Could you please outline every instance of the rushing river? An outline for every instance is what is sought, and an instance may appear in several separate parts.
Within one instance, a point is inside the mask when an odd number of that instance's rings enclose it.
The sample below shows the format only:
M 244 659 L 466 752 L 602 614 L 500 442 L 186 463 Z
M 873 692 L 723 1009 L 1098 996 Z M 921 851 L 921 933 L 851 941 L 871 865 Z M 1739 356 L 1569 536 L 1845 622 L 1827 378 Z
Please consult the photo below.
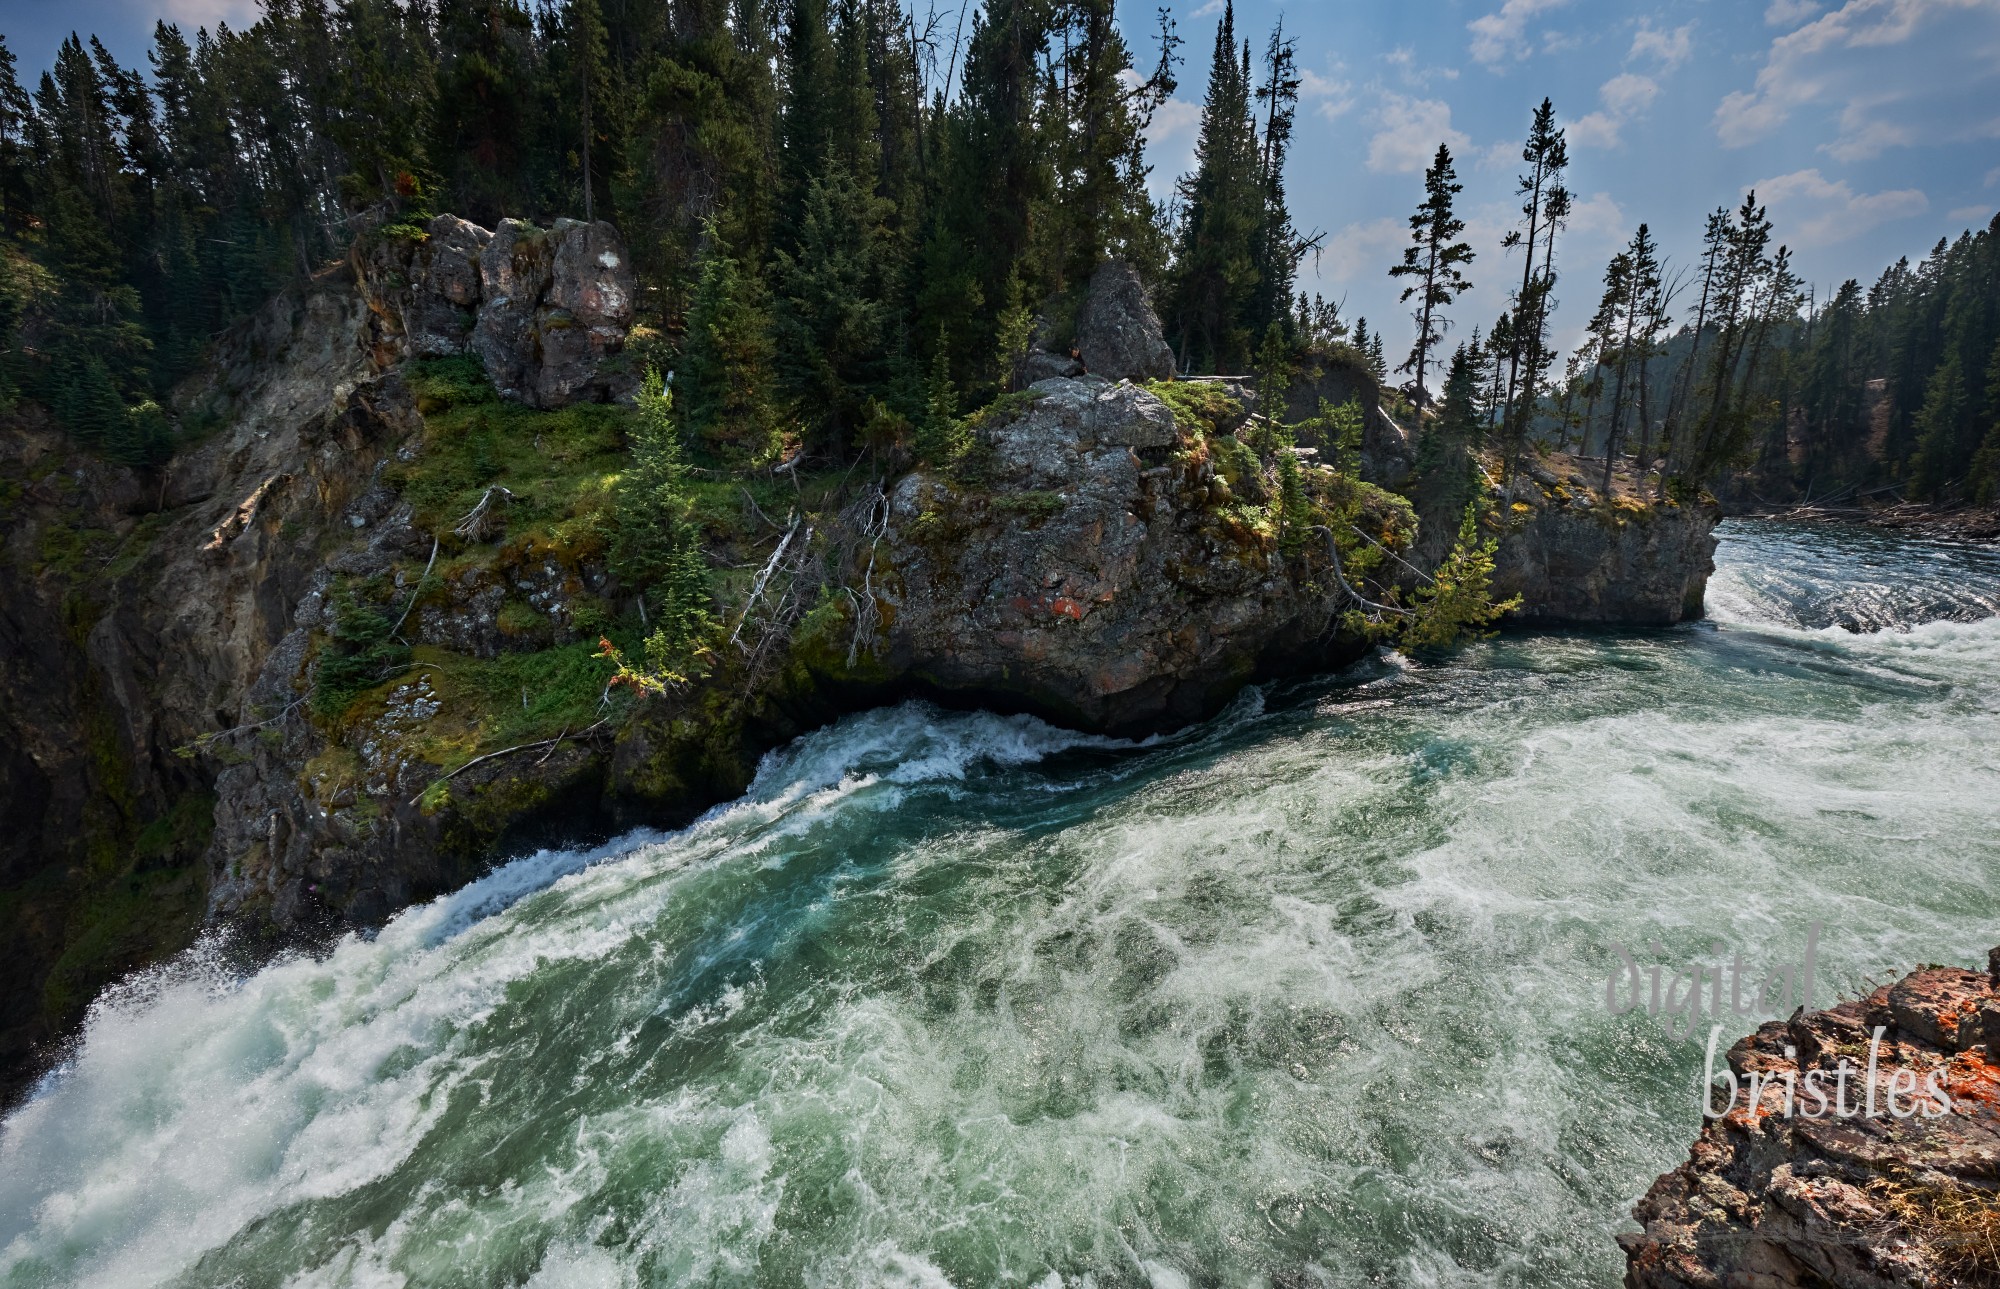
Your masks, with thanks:
M 1661 940 L 1676 964 L 1720 941 L 1761 962 L 1797 956 L 1820 919 L 1820 1001 L 1927 961 L 1981 962 L 2000 935 L 2000 553 L 1847 530 L 1737 523 L 1726 528 L 1707 623 L 1658 634 L 1507 636 L 1429 666 L 1388 658 L 1318 682 L 1250 693 L 1210 725 L 1142 747 L 1070 735 L 1033 721 L 904 706 L 847 720 L 769 758 L 751 794 L 681 833 L 634 835 L 590 853 L 538 853 L 362 938 L 240 978 L 199 953 L 98 1005 L 75 1057 L 0 1129 L 0 1286 L 999 1286 L 1616 1285 L 1624 1264 L 1612 1239 L 1655 1174 L 1680 1162 L 1697 1125 L 1701 1042 L 1674 1043 L 1642 1015 L 1606 1012 L 1607 941 Z

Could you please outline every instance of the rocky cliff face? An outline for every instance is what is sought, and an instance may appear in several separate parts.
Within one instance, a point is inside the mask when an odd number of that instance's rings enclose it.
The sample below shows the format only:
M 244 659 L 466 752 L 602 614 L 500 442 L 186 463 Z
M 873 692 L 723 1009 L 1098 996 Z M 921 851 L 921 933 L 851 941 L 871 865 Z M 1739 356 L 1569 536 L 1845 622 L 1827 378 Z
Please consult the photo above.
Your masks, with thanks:
M 405 356 L 434 358 L 473 353 L 502 396 L 540 409 L 630 397 L 638 377 L 621 358 L 633 315 L 637 288 L 624 242 L 610 223 L 559 219 L 546 231 L 522 220 L 505 219 L 491 232 L 451 214 L 432 219 L 420 239 L 401 231 L 356 244 L 356 277 L 367 296 L 383 339 L 382 362 Z
M 1660 1177 L 1633 1211 L 1644 1230 L 1622 1237 L 1631 1289 L 1826 1289 L 1886 1289 L 1890 1287 L 2000 1284 L 2000 1042 L 2000 949 L 1984 971 L 1926 967 L 1859 1000 L 1763 1026 L 1728 1050 L 1727 1067 L 1742 1088 L 1730 1113 L 1707 1122 L 1683 1166 Z M 1804 1089 L 1814 1073 L 1830 1100 L 1816 1102 Z M 1722 1106 L 1729 1085 L 1717 1083 L 1711 1104 Z M 1944 1113 L 1931 1087 L 1941 1088 L 1951 1107 Z M 1755 1075 L 1761 1091 L 1753 1103 L 1748 1080 Z
M 248 720 L 258 679 L 321 572 L 324 549 L 344 539 L 342 512 L 367 493 L 395 431 L 374 408 L 384 388 L 370 360 L 366 310 L 346 281 L 324 279 L 278 299 L 224 343 L 207 377 L 187 392 L 187 416 L 223 425 L 158 472 L 138 472 L 78 458 L 55 433 L 17 417 L 0 436 L 0 494 L 6 497 L 6 559 L 0 564 L 1 768 L 10 795 L 1 919 L 12 933 L 0 1003 L 0 1068 L 19 1070 L 26 1051 L 68 1022 L 104 982 L 189 940 L 199 922 L 207 880 L 201 860 L 216 817 L 212 772 L 176 752 L 206 731 Z

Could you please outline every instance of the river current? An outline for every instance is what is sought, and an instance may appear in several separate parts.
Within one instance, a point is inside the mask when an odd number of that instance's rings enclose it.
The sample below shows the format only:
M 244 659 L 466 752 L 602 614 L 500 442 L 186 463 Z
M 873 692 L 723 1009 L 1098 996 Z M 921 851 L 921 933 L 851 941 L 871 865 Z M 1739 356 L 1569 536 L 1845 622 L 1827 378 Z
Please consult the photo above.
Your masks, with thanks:
M 1017 1286 L 1617 1285 L 1630 1205 L 1693 1139 L 1703 1048 L 1604 1005 L 1611 941 L 1660 943 L 1674 965 L 1725 945 L 1760 965 L 1799 957 L 1816 920 L 1819 1004 L 1926 962 L 1980 963 L 2000 937 L 2000 552 L 1839 528 L 1727 524 L 1705 622 L 1660 633 L 1507 635 L 1430 664 L 1388 656 L 1326 679 L 1250 692 L 1213 723 L 1142 745 L 1076 736 L 1034 721 L 908 705 L 850 718 L 768 758 L 750 795 L 680 832 L 528 857 L 328 952 L 237 974 L 201 949 L 99 1002 L 71 1059 L 0 1126 L 0 1286 Z M 1726 1043 L 1753 1023 L 1724 1016 Z

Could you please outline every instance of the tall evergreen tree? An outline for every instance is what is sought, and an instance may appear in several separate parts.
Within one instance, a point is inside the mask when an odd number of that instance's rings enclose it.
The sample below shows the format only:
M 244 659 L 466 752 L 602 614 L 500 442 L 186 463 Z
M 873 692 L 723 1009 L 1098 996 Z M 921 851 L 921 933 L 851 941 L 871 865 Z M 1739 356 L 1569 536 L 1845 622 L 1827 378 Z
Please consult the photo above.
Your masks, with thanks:
M 1409 358 L 1398 370 L 1413 372 L 1418 407 L 1428 401 L 1425 377 L 1431 350 L 1441 341 L 1448 322 L 1440 312 L 1471 286 L 1462 269 L 1475 258 L 1471 246 L 1459 239 L 1465 227 L 1454 211 L 1454 198 L 1461 191 L 1448 147 L 1442 143 L 1425 175 L 1426 198 L 1410 219 L 1412 244 L 1405 249 L 1402 262 L 1389 270 L 1390 277 L 1414 279 L 1399 297 L 1407 304 L 1414 296 L 1418 301 L 1412 314 L 1418 330 Z
M 1180 192 L 1184 210 L 1176 248 L 1176 274 L 1168 321 L 1183 369 L 1239 373 L 1249 366 L 1251 337 L 1248 322 L 1253 294 L 1258 282 L 1255 255 L 1259 230 L 1263 227 L 1264 193 L 1251 106 L 1247 43 L 1238 61 L 1232 0 L 1227 0 L 1217 32 L 1196 147 L 1196 169 L 1182 181 Z
M 1263 329 L 1275 321 L 1289 323 L 1288 308 L 1299 262 L 1306 248 L 1292 222 L 1288 208 L 1284 178 L 1302 80 L 1296 63 L 1296 40 L 1285 35 L 1281 16 L 1268 39 L 1263 78 L 1254 93 L 1262 121 L 1259 170 L 1263 201 L 1253 266 L 1257 284 L 1250 302 L 1248 322 L 1253 329 Z
M 775 448 L 776 420 L 770 398 L 772 355 L 769 320 L 757 275 L 744 272 L 713 225 L 709 227 L 698 281 L 688 313 L 686 337 L 674 387 L 687 433 L 721 460 L 740 464 L 765 460 Z
M 1570 197 L 1561 179 L 1569 164 L 1565 132 L 1556 126 L 1552 102 L 1546 97 L 1534 112 L 1521 156 L 1528 169 L 1518 177 L 1517 192 L 1523 199 L 1521 228 L 1509 232 L 1502 246 L 1523 251 L 1523 276 L 1511 314 L 1503 419 L 1508 441 L 1508 469 L 1510 473 L 1525 443 L 1528 426 L 1539 395 L 1540 377 L 1552 359 L 1547 347 L 1547 321 L 1554 304 L 1553 293 L 1556 280 L 1553 264 L 1555 235 L 1569 214 Z

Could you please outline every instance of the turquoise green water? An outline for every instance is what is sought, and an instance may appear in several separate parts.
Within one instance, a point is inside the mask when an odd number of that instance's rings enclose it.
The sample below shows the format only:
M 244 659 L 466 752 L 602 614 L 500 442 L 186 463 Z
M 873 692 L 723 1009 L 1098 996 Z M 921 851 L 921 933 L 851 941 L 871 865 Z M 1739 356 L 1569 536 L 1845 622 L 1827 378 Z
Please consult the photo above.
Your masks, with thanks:
M 1212 725 L 1143 747 L 1075 737 L 1030 720 L 902 707 L 853 718 L 769 759 L 751 795 L 678 835 L 635 835 L 591 853 L 541 853 L 333 951 L 236 978 L 199 954 L 99 1005 L 75 1058 L 0 1129 L 0 1285 L 377 1286 L 998 1286 L 1615 1285 L 1628 1206 L 1693 1137 L 1700 1049 L 1602 1005 L 1608 941 L 1661 939 L 1678 962 L 1718 940 L 1770 961 L 1800 952 L 1809 921 L 1823 919 L 1820 977 L 1850 989 L 1924 961 L 1979 961 L 2000 936 L 1995 827 L 2000 765 L 2000 557 L 1974 548 L 1891 543 L 1867 534 L 1733 525 L 1710 601 L 1717 621 L 1654 635 L 1507 637 L 1427 667 L 1391 658 L 1327 680 L 1249 695 Z

